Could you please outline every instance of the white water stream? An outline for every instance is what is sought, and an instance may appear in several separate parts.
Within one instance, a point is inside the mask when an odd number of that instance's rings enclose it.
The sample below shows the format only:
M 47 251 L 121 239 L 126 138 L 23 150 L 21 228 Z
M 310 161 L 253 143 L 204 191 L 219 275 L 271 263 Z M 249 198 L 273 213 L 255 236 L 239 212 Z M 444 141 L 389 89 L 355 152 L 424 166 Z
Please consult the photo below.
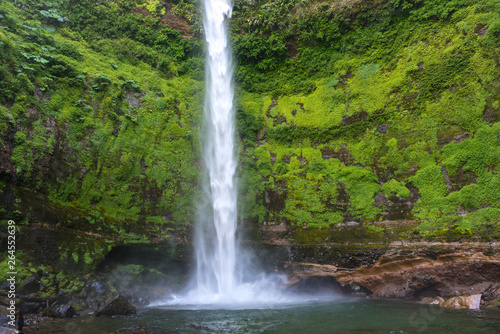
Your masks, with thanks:
M 233 71 L 231 48 L 228 39 L 227 19 L 232 15 L 232 0 L 203 0 L 204 12 L 204 27 L 207 44 L 206 92 L 205 101 L 205 122 L 204 159 L 207 173 L 205 194 L 208 202 L 201 210 L 195 237 L 196 272 L 189 290 L 184 295 L 176 296 L 167 304 L 204 304 L 229 305 L 266 302 L 274 300 L 279 290 L 276 285 L 279 281 L 278 276 L 269 276 L 251 269 L 250 256 L 239 247 L 236 237 L 237 223 L 237 195 L 236 172 L 237 162 L 235 148 L 235 129 L 233 101 L 234 95 L 232 75 Z
M 204 157 L 206 168 L 206 205 L 201 210 L 195 238 L 195 246 L 197 266 L 195 275 L 187 292 L 154 305 L 190 305 L 214 305 L 212 307 L 234 307 L 254 305 L 284 304 L 304 301 L 304 296 L 292 296 L 282 292 L 283 285 L 286 281 L 283 276 L 267 275 L 253 267 L 250 254 L 240 248 L 236 238 L 237 222 L 237 200 L 235 134 L 233 99 L 234 95 L 232 76 L 233 72 L 231 48 L 228 39 L 227 20 L 232 14 L 232 0 L 203 0 L 204 10 L 204 26 L 207 44 L 207 78 L 205 104 L 205 126 Z
M 237 164 L 235 154 L 235 142 L 233 99 L 234 93 L 232 83 L 232 60 L 231 49 L 229 45 L 226 18 L 231 16 L 232 8 L 232 0 L 204 0 L 204 25 L 207 44 L 207 79 L 205 113 L 207 131 L 204 155 L 205 162 L 208 173 L 210 207 L 207 219 L 200 220 L 196 237 L 196 249 L 197 263 L 196 282 L 198 293 L 207 294 L 213 297 L 227 298 L 233 293 L 235 288 L 239 283 L 235 277 L 236 255 L 237 193 L 235 172 Z

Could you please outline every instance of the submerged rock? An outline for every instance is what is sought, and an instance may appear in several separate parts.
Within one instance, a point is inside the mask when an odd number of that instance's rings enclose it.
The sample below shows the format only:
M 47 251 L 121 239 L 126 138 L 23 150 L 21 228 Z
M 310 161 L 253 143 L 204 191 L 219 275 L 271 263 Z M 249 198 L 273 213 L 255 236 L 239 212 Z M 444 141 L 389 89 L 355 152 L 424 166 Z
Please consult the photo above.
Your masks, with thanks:
M 445 302 L 445 300 L 441 297 L 431 298 L 433 297 L 425 297 L 419 302 L 422 304 L 436 305 L 440 305 L 440 304 Z
M 444 302 L 439 305 L 444 308 L 457 309 L 470 309 L 477 310 L 480 308 L 481 294 L 476 294 L 478 295 L 465 296 L 453 297 Z
M 125 315 L 136 314 L 136 308 L 128 302 L 128 301 L 124 296 L 120 295 L 115 295 L 117 296 L 112 296 L 106 299 L 100 303 L 98 308 L 94 316 L 104 316 Z

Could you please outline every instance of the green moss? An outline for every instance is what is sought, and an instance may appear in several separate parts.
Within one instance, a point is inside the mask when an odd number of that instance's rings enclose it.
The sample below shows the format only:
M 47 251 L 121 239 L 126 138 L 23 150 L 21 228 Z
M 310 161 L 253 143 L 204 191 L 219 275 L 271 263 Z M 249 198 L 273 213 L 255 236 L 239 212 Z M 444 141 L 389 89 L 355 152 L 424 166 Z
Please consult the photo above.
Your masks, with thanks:
M 84 263 L 88 266 L 92 264 L 93 260 L 93 258 L 92 258 L 90 253 L 85 253 L 83 259 L 84 259 Z M 76 260 L 75 262 L 77 262 Z
M 458 224 L 453 233 L 466 236 L 469 231 L 480 234 L 479 230 L 460 225 L 481 208 L 498 206 L 498 199 L 491 189 L 497 183 L 498 157 L 498 123 L 484 124 L 484 110 L 498 110 L 496 61 L 491 53 L 494 48 L 487 38 L 479 36 L 477 30 L 489 23 L 493 28 L 498 16 L 492 12 L 492 3 L 429 1 L 420 6 L 390 2 L 377 7 L 377 19 L 369 14 L 372 3 L 364 2 L 349 12 L 326 6 L 320 10 L 294 2 L 289 3 L 287 9 L 280 8 L 271 0 L 263 7 L 247 4 L 239 7 L 233 25 L 236 36 L 234 41 L 237 54 L 243 53 L 245 45 L 259 34 L 287 40 L 290 51 L 297 44 L 298 53 L 287 60 L 261 51 L 250 58 L 242 57 L 236 75 L 241 86 L 252 92 L 254 106 L 247 102 L 241 112 L 256 114 L 261 104 L 260 117 L 266 119 L 265 130 L 258 131 L 267 140 L 263 146 L 244 141 L 246 155 L 258 161 L 247 166 L 266 179 L 258 181 L 268 190 L 286 194 L 285 208 L 274 214 L 275 221 L 284 218 L 297 226 L 317 224 L 318 214 L 336 214 L 338 208 L 321 200 L 319 187 L 329 178 L 336 189 L 345 189 L 348 210 L 343 216 L 373 222 L 383 217 L 384 208 L 375 206 L 374 198 L 382 189 L 387 196 L 410 197 L 410 187 L 415 187 L 419 198 L 411 214 L 426 224 Z M 281 20 L 287 27 L 287 35 L 272 25 Z M 252 38 L 238 35 L 242 28 L 253 33 Z M 494 28 L 488 38 L 495 38 Z M 324 154 L 341 158 L 324 158 Z M 333 221 L 348 219 L 339 216 Z M 370 18 L 370 24 L 362 23 Z
M 9 263 L 10 259 L 8 258 L 9 254 L 5 252 L 2 253 L 3 260 L 0 263 L 0 278 L 4 283 L 10 277 L 9 272 L 16 272 L 16 284 L 19 284 L 28 278 L 32 277 L 32 269 L 30 265 L 26 259 L 24 252 L 20 251 L 16 251 L 15 266 L 15 271 L 10 268 L 13 262 Z
M 338 176 L 339 181 L 345 184 L 347 194 L 349 195 L 349 212 L 357 219 L 364 221 L 374 221 L 377 215 L 381 212 L 382 208 L 374 206 L 374 198 L 381 190 L 377 176 L 373 173 L 362 168 L 348 166 Z
M 288 196 L 286 202 L 286 206 L 283 215 L 288 221 L 295 225 L 302 226 L 307 226 L 326 227 L 337 224 L 342 221 L 342 212 L 331 212 L 329 209 L 336 200 L 337 194 L 337 190 L 336 185 L 330 181 L 323 182 L 309 181 L 298 178 L 294 178 L 289 181 L 287 187 Z
M 421 201 L 431 201 L 432 199 L 445 196 L 449 192 L 446 183 L 445 178 L 442 172 L 442 167 L 435 165 L 419 170 L 410 180 L 419 190 L 421 197 Z
M 393 179 L 383 185 L 382 189 L 386 195 L 395 195 L 399 197 L 407 197 L 411 194 L 408 188 L 396 180 L 394 179 Z
M 470 213 L 465 216 L 447 216 L 439 218 L 433 223 L 428 222 L 422 223 L 419 227 L 419 231 L 423 236 L 432 237 L 441 237 L 450 240 L 455 240 L 466 239 L 474 236 L 479 236 L 488 240 L 494 239 L 499 237 L 500 233 L 499 217 L 500 211 L 495 208 L 485 208 L 472 213 Z

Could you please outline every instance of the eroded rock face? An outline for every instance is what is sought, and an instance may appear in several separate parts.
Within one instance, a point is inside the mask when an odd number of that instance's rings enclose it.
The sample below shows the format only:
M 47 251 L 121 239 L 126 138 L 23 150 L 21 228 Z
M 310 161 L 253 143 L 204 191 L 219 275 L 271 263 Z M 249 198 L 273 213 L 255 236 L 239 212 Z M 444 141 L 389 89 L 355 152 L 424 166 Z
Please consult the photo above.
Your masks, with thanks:
M 481 294 L 476 294 L 478 295 L 465 296 L 453 297 L 446 301 L 440 304 L 440 306 L 444 308 L 457 309 L 471 309 L 476 310 L 480 308 Z
M 488 287 L 484 292 L 482 292 L 481 306 L 488 307 L 495 307 L 500 308 L 500 281 L 499 283 L 493 284 Z
M 371 295 L 376 298 L 394 298 L 417 299 L 442 297 L 446 298 L 476 294 L 483 294 L 482 306 L 488 307 L 497 305 L 500 298 L 500 245 L 495 243 L 477 242 L 438 242 L 393 240 L 407 233 L 402 224 L 394 225 L 387 225 L 393 227 L 391 234 L 369 234 L 357 224 L 347 225 L 328 230 L 302 230 L 298 231 L 288 228 L 285 224 L 261 227 L 260 231 L 261 241 L 271 255 L 259 254 L 260 258 L 273 262 L 275 271 L 281 271 L 287 273 L 290 286 L 305 278 L 315 276 L 332 276 L 346 289 L 357 295 Z M 439 300 L 438 304 L 445 300 Z
M 478 249 L 472 248 L 468 249 L 449 247 L 433 252 L 426 247 L 419 249 L 392 249 L 382 256 L 377 263 L 371 266 L 362 267 L 352 272 L 341 272 L 337 274 L 337 278 L 340 283 L 354 282 L 372 291 L 375 297 L 388 298 L 413 298 L 461 295 L 466 295 L 472 292 L 482 292 L 492 285 L 498 283 L 500 268 L 500 259 L 498 255 L 486 256 Z
M 344 291 L 341 285 L 336 281 L 334 277 L 330 276 L 311 276 L 303 279 L 286 289 L 290 292 L 294 293 L 312 295 L 328 293 L 343 294 Z

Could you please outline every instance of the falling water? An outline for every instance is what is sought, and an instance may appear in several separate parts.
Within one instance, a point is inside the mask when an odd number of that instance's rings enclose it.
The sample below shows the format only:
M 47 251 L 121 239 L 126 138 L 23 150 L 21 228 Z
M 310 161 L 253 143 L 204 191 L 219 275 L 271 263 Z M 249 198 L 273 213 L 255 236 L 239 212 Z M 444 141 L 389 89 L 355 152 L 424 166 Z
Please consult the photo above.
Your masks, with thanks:
M 232 8 L 232 0 L 204 0 L 204 26 L 208 50 L 207 59 L 207 84 L 205 112 L 207 130 L 204 157 L 208 174 L 208 196 L 210 204 L 208 219 L 202 219 L 198 228 L 196 244 L 197 265 L 196 282 L 199 292 L 217 295 L 222 298 L 230 296 L 238 283 L 235 277 L 236 255 L 236 243 L 235 239 L 237 215 L 236 164 L 234 141 L 234 124 L 231 50 L 228 41 L 226 18 L 231 16 Z
M 232 79 L 233 70 L 231 49 L 228 40 L 227 20 L 232 14 L 232 0 L 203 0 L 204 10 L 204 26 L 207 45 L 207 79 L 205 103 L 205 128 L 204 157 L 206 168 L 206 192 L 207 204 L 201 211 L 196 233 L 195 246 L 197 264 L 195 276 L 190 291 L 184 296 L 177 298 L 174 303 L 187 304 L 223 304 L 250 303 L 269 300 L 274 291 L 279 291 L 275 287 L 280 278 L 264 274 L 256 270 L 251 271 L 252 265 L 249 254 L 239 247 L 236 239 L 237 221 L 237 202 L 235 134 L 233 99 L 234 94 Z
M 233 71 L 231 49 L 229 44 L 226 18 L 230 18 L 232 11 L 232 0 L 203 0 L 204 8 L 204 26 L 208 50 L 207 55 L 207 79 L 205 103 L 205 124 L 204 157 L 206 168 L 205 196 L 207 200 L 200 210 L 195 240 L 195 246 L 197 266 L 195 275 L 187 292 L 181 295 L 173 296 L 165 302 L 160 301 L 151 306 L 165 305 L 211 305 L 260 304 L 291 303 L 304 300 L 304 297 L 294 297 L 281 291 L 286 279 L 279 275 L 268 275 L 259 270 L 254 269 L 250 254 L 239 247 L 236 237 L 237 223 L 237 201 L 235 135 L 232 75 Z

